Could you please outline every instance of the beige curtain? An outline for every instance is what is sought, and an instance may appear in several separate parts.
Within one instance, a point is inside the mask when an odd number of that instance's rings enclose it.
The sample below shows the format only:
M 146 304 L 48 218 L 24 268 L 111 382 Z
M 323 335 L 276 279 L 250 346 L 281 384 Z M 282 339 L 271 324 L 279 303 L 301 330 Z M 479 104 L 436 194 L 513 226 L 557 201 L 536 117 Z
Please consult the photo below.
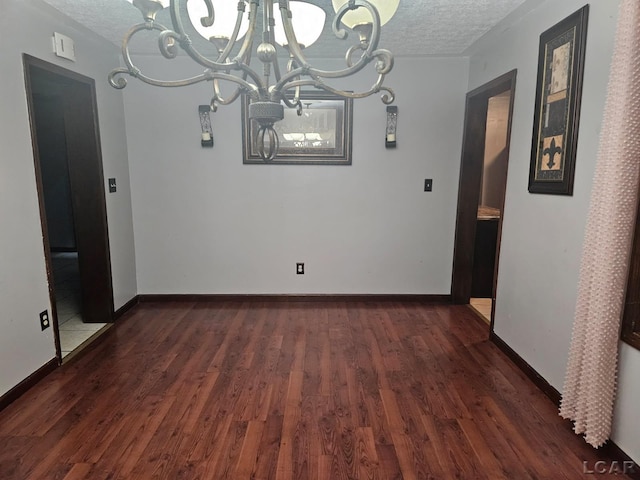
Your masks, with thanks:
M 595 447 L 601 446 L 610 437 L 616 383 L 620 322 L 623 309 L 631 242 L 634 229 L 639 183 L 640 147 L 640 0 L 621 0 L 618 24 L 597 162 L 583 249 L 578 296 L 571 344 L 560 411 L 562 417 L 573 420 L 576 433 L 584 434 L 586 441 Z

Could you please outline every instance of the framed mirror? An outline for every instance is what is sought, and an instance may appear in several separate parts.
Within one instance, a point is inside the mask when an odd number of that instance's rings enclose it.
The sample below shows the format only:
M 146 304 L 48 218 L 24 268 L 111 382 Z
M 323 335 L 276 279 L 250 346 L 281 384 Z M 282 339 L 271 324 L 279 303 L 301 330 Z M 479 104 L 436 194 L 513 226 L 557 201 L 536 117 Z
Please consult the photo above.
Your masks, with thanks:
M 255 140 L 258 128 L 257 123 L 249 119 L 248 111 L 250 98 L 244 94 L 242 104 L 243 164 L 290 164 L 313 165 L 351 165 L 352 145 L 352 118 L 353 100 L 341 97 L 322 91 L 305 91 L 300 94 L 302 105 L 302 115 L 298 115 L 296 109 L 285 108 L 284 119 L 274 125 L 279 138 L 279 149 L 276 159 L 265 163 L 260 157 L 255 146 Z

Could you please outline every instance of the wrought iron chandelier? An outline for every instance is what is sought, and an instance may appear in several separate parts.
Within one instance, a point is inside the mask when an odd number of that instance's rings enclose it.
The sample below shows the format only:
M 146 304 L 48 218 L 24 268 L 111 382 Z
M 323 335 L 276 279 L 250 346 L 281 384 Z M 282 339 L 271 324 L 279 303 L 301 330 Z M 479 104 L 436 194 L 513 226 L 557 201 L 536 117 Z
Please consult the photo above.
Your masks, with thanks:
M 123 38 L 122 49 L 125 67 L 114 69 L 109 75 L 109 82 L 114 88 L 121 89 L 127 85 L 125 74 L 151 85 L 165 87 L 179 87 L 207 81 L 213 82 L 211 110 L 215 112 L 218 105 L 232 104 L 242 93 L 250 96 L 249 118 L 258 123 L 257 150 L 264 161 L 274 160 L 278 152 L 279 140 L 273 125 L 284 118 L 284 106 L 297 109 L 298 114 L 302 114 L 301 87 L 315 87 L 346 98 L 363 98 L 382 91 L 382 102 L 389 105 L 394 99 L 394 92 L 383 84 L 385 77 L 393 68 L 393 56 L 390 51 L 378 48 L 382 25 L 394 15 L 400 0 L 332 0 L 335 13 L 331 28 L 336 37 L 343 40 L 347 38 L 345 27 L 357 33 L 359 41 L 347 49 L 345 56 L 346 67 L 338 70 L 325 70 L 313 67 L 306 58 L 304 49 L 317 40 L 321 34 L 325 16 L 324 9 L 306 2 L 289 0 L 262 0 L 262 35 L 257 34 L 260 0 L 201 0 L 128 0 L 141 11 L 145 22 L 133 26 Z M 129 42 L 139 31 L 159 31 L 158 47 L 164 57 L 171 59 L 178 55 L 178 47 L 205 69 L 200 75 L 178 80 L 157 80 L 146 75 L 133 63 L 129 50 Z M 369 90 L 360 92 L 347 91 L 336 87 L 329 82 L 355 74 L 374 61 L 377 79 Z M 192 39 L 193 34 L 202 36 L 213 45 L 208 55 L 203 54 Z M 156 21 L 156 15 L 167 6 L 170 10 L 172 29 L 166 27 Z M 286 72 L 281 72 L 276 45 L 282 46 L 288 53 Z M 256 54 L 262 65 L 262 73 L 250 66 L 254 42 L 258 36 Z M 227 97 L 221 94 L 220 81 L 230 82 L 235 88 Z M 278 17 L 274 16 L 274 3 L 281 12 Z M 304 20 L 316 20 L 310 24 Z

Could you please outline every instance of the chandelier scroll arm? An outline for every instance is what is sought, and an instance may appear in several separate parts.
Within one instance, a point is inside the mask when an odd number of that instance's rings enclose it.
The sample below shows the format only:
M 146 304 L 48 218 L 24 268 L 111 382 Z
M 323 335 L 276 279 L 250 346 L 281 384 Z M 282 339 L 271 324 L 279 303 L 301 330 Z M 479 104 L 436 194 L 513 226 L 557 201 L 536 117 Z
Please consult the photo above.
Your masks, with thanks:
M 300 102 L 300 92 L 301 90 L 299 86 L 295 87 L 294 98 L 290 102 L 285 95 L 283 95 L 283 100 L 289 108 L 297 108 L 298 112 L 298 115 L 301 115 L 301 110 L 302 106 Z M 287 67 L 287 71 L 289 72 L 295 69 L 297 65 L 295 59 L 291 57 L 288 62 Z
M 127 84 L 127 80 L 120 75 L 126 74 L 130 74 L 130 70 L 124 67 L 120 67 L 112 70 L 108 75 L 108 80 L 110 85 L 114 88 L 120 90 L 125 88 Z
M 280 79 L 272 89 L 277 92 L 282 90 L 286 84 L 301 75 L 308 75 L 312 77 L 329 78 L 340 78 L 352 75 L 363 69 L 374 57 L 383 58 L 378 61 L 386 65 L 393 65 L 393 56 L 387 50 L 376 50 L 380 35 L 380 15 L 368 0 L 354 0 L 342 6 L 335 16 L 333 22 L 333 30 L 338 38 L 346 38 L 347 34 L 340 26 L 341 19 L 348 11 L 357 8 L 366 8 L 372 16 L 372 22 L 371 35 L 366 44 L 361 43 L 351 48 L 347 53 L 347 68 L 333 71 L 317 69 L 310 66 L 305 57 L 296 39 L 290 14 L 289 0 L 279 0 L 283 27 L 289 43 L 288 47 L 291 55 L 300 68 L 290 71 Z M 363 52 L 356 64 L 350 61 L 350 53 L 356 49 L 362 49 Z
M 126 80 L 119 75 L 127 74 L 136 78 L 147 84 L 162 87 L 182 87 L 216 79 L 228 81 L 239 85 L 240 90 L 248 93 L 253 99 L 259 99 L 259 92 L 258 87 L 237 76 L 221 72 L 216 72 L 211 70 L 207 70 L 202 74 L 183 79 L 175 80 L 159 80 L 142 74 L 138 68 L 132 65 L 130 68 L 117 68 L 111 71 L 108 76 L 109 82 L 115 89 L 123 89 L 126 85 Z M 233 99 L 237 98 L 238 94 Z
M 279 0 L 279 8 L 281 16 L 282 24 L 288 44 L 289 53 L 301 68 L 308 68 L 309 64 L 303 53 L 294 31 L 292 21 L 292 15 L 289 6 L 289 0 Z
M 246 87 L 240 84 L 236 88 L 230 96 L 224 98 L 221 94 L 218 78 L 214 78 L 212 82 L 213 84 L 214 95 L 211 101 L 211 106 L 213 111 L 217 110 L 216 109 L 215 105 L 219 104 L 222 105 L 228 105 L 234 102 L 243 92 L 247 92 L 251 97 L 255 99 L 259 99 L 259 95 L 257 90 L 252 91 L 247 89 Z M 243 76 L 243 80 L 247 80 L 245 76 Z
M 213 79 L 213 72 L 207 71 L 197 76 L 176 80 L 160 80 L 144 75 L 141 71 L 133 62 L 130 55 L 128 46 L 132 37 L 139 32 L 145 30 L 156 30 L 160 31 L 160 41 L 166 41 L 167 38 L 176 38 L 176 33 L 168 29 L 164 25 L 151 21 L 135 25 L 128 31 L 124 38 L 122 48 L 122 53 L 125 67 L 116 68 L 109 73 L 108 78 L 110 85 L 117 89 L 121 89 L 125 87 L 127 83 L 126 79 L 121 76 L 125 74 L 137 78 L 145 83 L 155 86 L 168 87 L 178 87 L 190 85 Z M 228 74 L 224 78 L 239 84 L 248 91 L 255 90 L 256 87 L 238 77 Z M 167 52 L 162 52 L 170 54 L 169 49 Z
M 367 9 L 372 17 L 372 21 L 371 26 L 372 28 L 370 36 L 366 38 L 366 42 L 367 46 L 371 46 L 371 49 L 366 49 L 371 51 L 376 49 L 379 43 L 381 27 L 381 22 L 379 13 L 369 0 L 350 0 L 349 2 L 344 4 L 336 13 L 332 22 L 332 29 L 337 38 L 344 39 L 347 37 L 347 32 L 340 26 L 344 15 L 351 10 L 355 10 L 358 8 L 363 8 Z M 363 37 L 359 41 L 364 42 Z
M 392 104 L 395 100 L 395 94 L 394 90 L 388 87 L 384 86 L 380 88 L 380 90 L 388 93 L 384 93 L 381 97 L 382 102 L 387 105 Z
M 251 44 L 251 32 L 248 32 L 248 46 L 246 40 L 243 45 L 243 49 L 237 57 L 230 62 L 221 62 L 210 60 L 199 52 L 193 45 L 185 29 L 180 13 L 183 0 L 171 0 L 171 4 L 170 9 L 172 21 L 175 31 L 179 35 L 181 48 L 195 61 L 202 66 L 209 68 L 215 71 L 232 69 L 244 72 L 254 81 L 260 90 L 266 90 L 261 78 L 249 66 L 244 63 L 244 56 L 250 48 Z M 257 10 L 258 0 L 252 0 L 252 14 Z M 255 19 L 252 23 L 255 29 Z
M 218 58 L 218 62 L 226 62 L 236 40 L 239 34 L 243 16 L 245 12 L 245 3 L 242 1 L 238 1 L 238 12 L 233 32 L 223 51 Z M 247 38 L 245 36 L 245 42 L 242 43 L 246 43 Z M 251 16 L 255 18 L 255 14 Z M 246 36 L 250 38 L 250 34 Z M 245 48 L 245 53 L 247 50 Z M 250 51 L 250 47 L 248 50 Z M 212 0 L 205 0 L 210 1 Z
M 147 21 L 147 22 L 134 25 L 126 33 L 122 44 L 121 51 L 126 67 L 128 71 L 138 71 L 137 67 L 135 67 L 129 53 L 129 44 L 133 36 L 139 32 L 145 30 L 157 30 L 161 32 L 168 30 L 166 27 L 158 23 L 151 21 Z
M 200 21 L 203 27 L 211 27 L 213 24 L 215 20 L 215 12 L 214 12 L 212 0 L 203 0 L 207 9 L 207 16 L 203 17 L 201 17 Z
M 165 58 L 170 59 L 176 58 L 178 54 L 176 43 L 181 41 L 180 36 L 176 32 L 167 29 L 161 32 L 158 38 L 158 46 L 161 53 Z
M 240 49 L 234 60 L 242 62 L 250 58 L 251 51 L 253 43 L 253 36 L 255 31 L 257 20 L 257 12 L 259 4 L 258 0 L 251 0 L 250 5 L 249 20 L 250 22 L 247 33 L 245 35 L 244 40 Z M 247 65 L 250 62 L 246 61 Z M 230 41 L 228 45 L 232 43 Z
M 272 91 L 277 95 L 277 92 L 290 89 L 290 85 L 313 85 L 324 89 L 325 83 L 320 79 L 327 78 L 340 78 L 352 75 L 366 67 L 371 60 L 362 56 L 358 62 L 345 69 L 334 71 L 328 71 L 307 67 L 301 67 L 292 70 L 282 77 L 281 81 L 272 87 Z M 379 75 L 384 75 L 391 70 L 393 66 L 393 55 L 387 50 L 379 49 L 371 52 L 371 58 L 377 58 L 376 69 Z M 304 81 L 304 84 L 293 79 L 301 76 L 310 76 L 315 80 L 314 82 Z M 349 96 L 346 92 L 336 89 L 330 91 L 343 96 Z M 368 96 L 375 92 L 371 92 L 363 96 Z M 352 97 L 356 99 L 361 97 Z
M 365 98 L 381 91 L 387 92 L 380 98 L 384 104 L 391 104 L 395 99 L 395 94 L 392 89 L 383 85 L 385 74 L 379 74 L 377 81 L 374 84 L 369 90 L 362 92 L 353 92 L 341 90 L 331 86 L 326 83 L 320 78 L 300 80 L 291 82 L 289 82 L 282 91 L 283 98 L 286 91 L 292 89 L 307 86 L 312 86 L 342 97 L 356 99 Z

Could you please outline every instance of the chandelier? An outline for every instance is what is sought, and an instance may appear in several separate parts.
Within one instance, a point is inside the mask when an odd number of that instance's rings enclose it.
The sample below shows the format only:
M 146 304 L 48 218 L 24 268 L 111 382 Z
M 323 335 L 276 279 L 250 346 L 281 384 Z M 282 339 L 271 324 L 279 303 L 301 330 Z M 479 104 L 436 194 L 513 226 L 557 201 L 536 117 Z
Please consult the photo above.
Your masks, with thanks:
M 393 56 L 390 51 L 378 48 L 382 25 L 390 19 L 397 9 L 400 0 L 332 0 L 335 16 L 332 22 L 332 30 L 337 38 L 343 40 L 348 36 L 345 26 L 357 34 L 358 42 L 348 48 L 345 54 L 346 67 L 335 70 L 326 70 L 313 67 L 306 58 L 304 50 L 319 38 L 324 27 L 325 13 L 323 9 L 308 2 L 288 0 L 252 0 L 214 0 L 128 0 L 141 11 L 145 22 L 132 26 L 123 39 L 122 52 L 125 66 L 111 71 L 108 79 L 113 88 L 122 89 L 128 84 L 123 75 L 129 75 L 151 85 L 165 87 L 178 87 L 212 81 L 213 91 L 210 107 L 215 112 L 218 106 L 230 104 L 243 94 L 250 96 L 249 118 L 259 124 L 255 147 L 263 161 L 273 160 L 278 153 L 279 140 L 273 125 L 284 118 L 284 107 L 295 108 L 300 116 L 303 108 L 300 98 L 301 87 L 313 87 L 347 98 L 363 98 L 382 91 L 382 102 L 389 105 L 394 99 L 394 92 L 383 84 L 385 77 L 393 68 Z M 158 47 L 163 56 L 171 60 L 178 55 L 179 48 L 204 69 L 202 73 L 193 77 L 176 80 L 159 80 L 146 75 L 133 63 L 129 50 L 129 44 L 133 36 L 142 31 L 158 31 Z M 359 72 L 371 62 L 375 62 L 376 80 L 369 90 L 358 92 L 344 90 L 331 83 Z M 170 12 L 172 28 L 168 28 L 156 21 L 157 13 L 168 7 Z M 277 44 L 287 52 L 286 70 L 279 64 Z M 229 82 L 233 88 L 231 94 L 222 96 L 220 82 Z M 254 52 L 263 66 L 259 71 L 250 65 Z M 205 38 L 206 51 L 194 42 L 195 34 Z M 260 36 L 258 20 L 262 16 L 262 31 Z M 280 16 L 274 13 L 275 8 L 280 9 Z

